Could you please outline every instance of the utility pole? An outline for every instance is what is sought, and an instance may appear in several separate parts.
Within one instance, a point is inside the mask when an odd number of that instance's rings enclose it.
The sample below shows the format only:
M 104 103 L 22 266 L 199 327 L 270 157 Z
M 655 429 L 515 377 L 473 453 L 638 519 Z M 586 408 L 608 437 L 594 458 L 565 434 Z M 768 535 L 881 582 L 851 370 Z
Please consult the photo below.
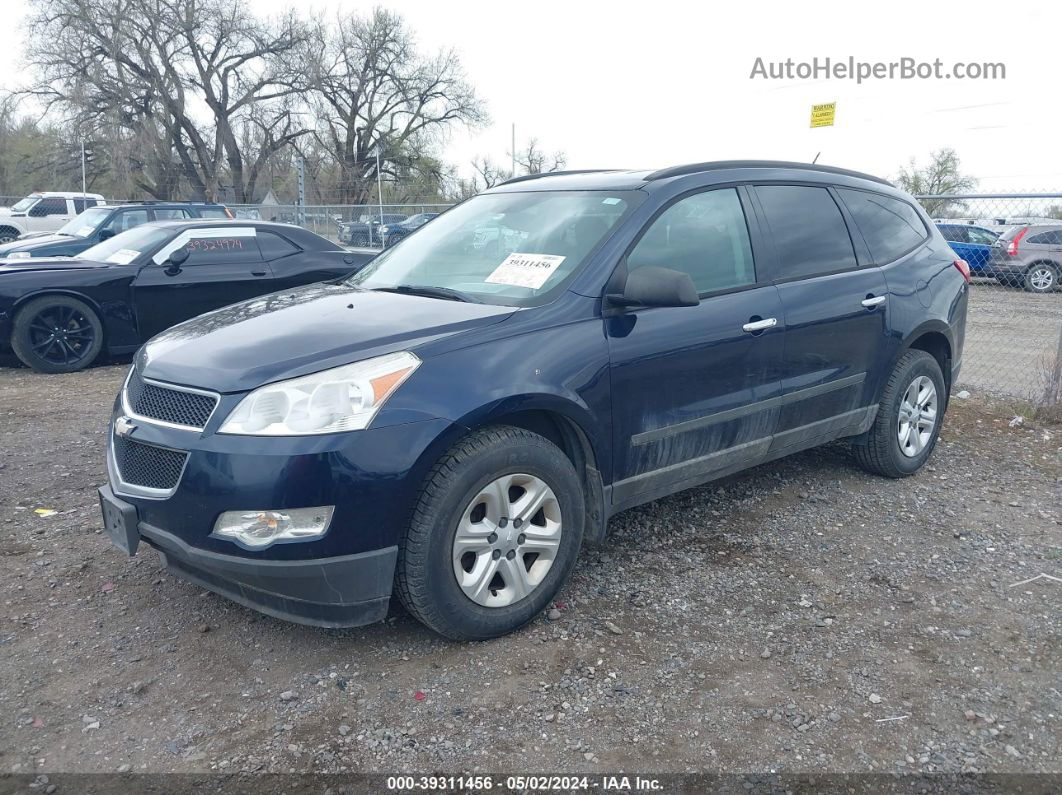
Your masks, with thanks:
M 511 176 L 516 178 L 516 149 L 515 122 L 513 122 L 511 129 Z
M 86 147 L 84 137 L 81 140 L 81 164 L 82 186 L 82 193 L 83 203 L 87 203 L 87 190 L 86 167 Z
M 301 226 L 305 226 L 305 161 L 303 155 L 299 153 L 297 163 L 297 176 L 298 180 L 297 185 L 297 211 L 296 216 L 297 224 Z
M 380 226 L 382 230 L 384 223 L 383 203 L 382 182 L 381 159 L 381 145 L 378 143 L 375 149 L 377 178 L 378 182 L 378 197 L 380 221 Z M 381 231 L 381 245 L 383 240 Z

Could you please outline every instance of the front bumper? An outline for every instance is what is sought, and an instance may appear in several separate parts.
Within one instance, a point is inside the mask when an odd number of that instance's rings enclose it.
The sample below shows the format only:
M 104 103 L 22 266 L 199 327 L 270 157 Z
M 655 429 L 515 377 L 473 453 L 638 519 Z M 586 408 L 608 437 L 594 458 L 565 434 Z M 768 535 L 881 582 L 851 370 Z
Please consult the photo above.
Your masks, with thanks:
M 250 559 L 197 549 L 173 534 L 138 520 L 136 507 L 116 497 L 108 485 L 98 489 L 106 518 L 109 507 L 130 517 L 132 527 L 107 528 L 115 543 L 126 551 L 134 552 L 140 539 L 158 550 L 166 568 L 178 576 L 248 607 L 284 620 L 323 627 L 352 627 L 382 620 L 387 614 L 398 547 L 332 558 L 285 561 Z

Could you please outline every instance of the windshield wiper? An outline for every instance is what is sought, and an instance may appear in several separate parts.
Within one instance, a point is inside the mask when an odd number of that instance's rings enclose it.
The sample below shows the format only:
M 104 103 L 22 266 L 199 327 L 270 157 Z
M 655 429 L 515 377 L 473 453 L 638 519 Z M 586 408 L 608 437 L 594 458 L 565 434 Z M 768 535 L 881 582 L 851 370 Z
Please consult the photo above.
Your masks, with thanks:
M 482 303 L 477 299 L 469 294 L 462 291 L 450 288 L 424 285 L 401 284 L 389 287 L 372 288 L 376 290 L 422 296 L 473 303 Z

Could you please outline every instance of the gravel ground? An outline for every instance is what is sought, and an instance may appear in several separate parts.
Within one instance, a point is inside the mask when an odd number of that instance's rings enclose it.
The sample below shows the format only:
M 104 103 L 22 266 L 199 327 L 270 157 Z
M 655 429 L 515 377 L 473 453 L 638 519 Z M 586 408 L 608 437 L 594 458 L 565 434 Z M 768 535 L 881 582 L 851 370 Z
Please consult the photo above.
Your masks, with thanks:
M 1034 294 L 986 280 L 976 280 L 971 288 L 969 314 L 960 386 L 976 391 L 985 391 L 995 395 L 1034 399 L 1043 394 L 1046 373 L 1051 371 L 1062 331 L 1062 292 Z
M 0 585 L 0 770 L 7 772 L 225 771 L 744 772 L 1062 772 L 1061 582 L 1036 575 L 1062 576 L 1062 430 L 1009 422 L 970 401 L 955 401 L 930 467 L 916 478 L 892 482 L 857 471 L 841 444 L 805 453 L 622 514 L 613 520 L 609 542 L 583 551 L 575 576 L 552 610 L 515 635 L 487 643 L 444 642 L 396 608 L 387 623 L 349 632 L 306 628 L 267 618 L 165 574 L 150 548 L 127 560 L 100 534 L 94 488 L 103 481 L 106 416 L 125 369 L 109 365 L 71 376 L 43 376 L 24 370 L 0 369 Z

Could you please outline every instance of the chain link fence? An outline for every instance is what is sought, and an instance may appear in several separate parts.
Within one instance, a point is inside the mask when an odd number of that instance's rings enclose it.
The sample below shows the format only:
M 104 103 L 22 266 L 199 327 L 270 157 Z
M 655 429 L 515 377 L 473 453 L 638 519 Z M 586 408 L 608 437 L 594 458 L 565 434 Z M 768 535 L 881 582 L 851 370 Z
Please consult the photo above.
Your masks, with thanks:
M 993 397 L 1014 398 L 1044 409 L 1060 406 L 1062 390 L 1062 193 L 1018 193 L 917 196 L 957 254 L 971 266 L 972 279 L 963 366 L 958 388 Z

